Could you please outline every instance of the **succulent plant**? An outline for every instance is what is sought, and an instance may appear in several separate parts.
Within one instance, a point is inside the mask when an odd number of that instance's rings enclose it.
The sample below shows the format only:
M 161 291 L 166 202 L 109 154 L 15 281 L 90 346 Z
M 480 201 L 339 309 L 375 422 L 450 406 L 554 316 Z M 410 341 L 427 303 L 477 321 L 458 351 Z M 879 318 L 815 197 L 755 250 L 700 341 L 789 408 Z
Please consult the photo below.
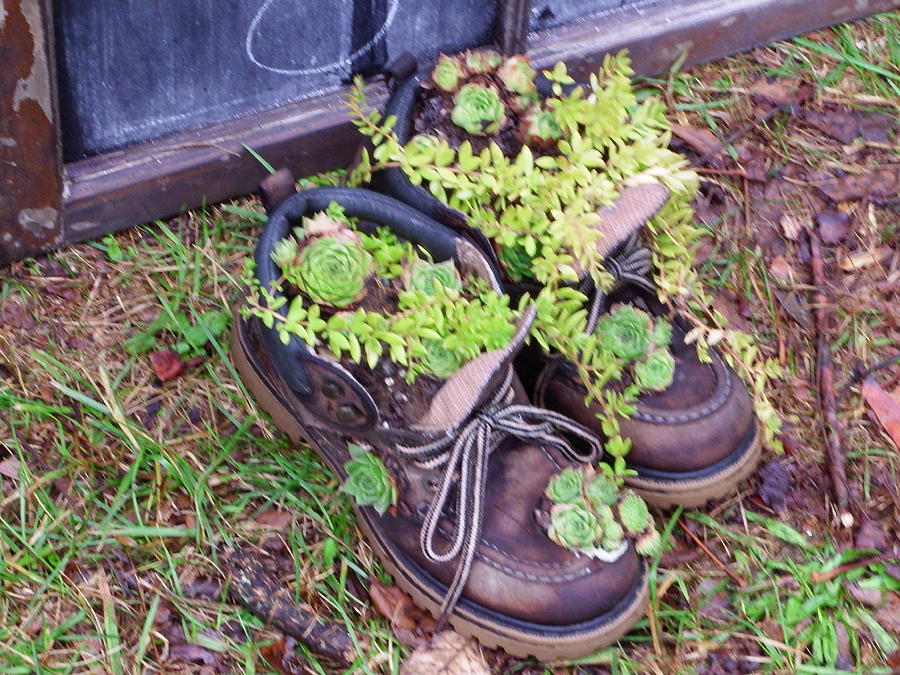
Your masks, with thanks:
M 497 70 L 496 75 L 506 89 L 516 94 L 525 95 L 537 91 L 535 82 L 536 72 L 531 66 L 526 56 L 516 55 L 508 58 Z
M 295 238 L 289 236 L 277 242 L 274 247 L 271 256 L 276 265 L 283 270 L 289 270 L 295 266 L 297 257 L 299 250 L 299 244 Z
M 445 92 L 450 93 L 454 93 L 458 89 L 465 74 L 462 64 L 457 58 L 441 54 L 432 72 L 431 76 L 432 80 L 436 87 Z
M 499 258 L 503 264 L 507 275 L 514 281 L 519 281 L 532 277 L 532 261 L 535 257 L 528 254 L 523 245 L 517 244 L 513 246 L 501 246 L 499 252 Z
M 346 236 L 340 238 L 328 236 L 316 238 L 302 248 L 297 265 L 297 279 L 288 279 L 294 283 L 316 303 L 332 305 L 336 307 L 345 307 L 351 305 L 359 298 L 372 271 L 372 259 L 370 254 L 364 249 L 355 233 L 345 230 Z
M 458 91 L 454 98 L 455 105 L 451 112 L 451 119 L 453 123 L 462 128 L 472 135 L 489 135 L 497 133 L 505 120 L 505 113 L 504 106 L 497 91 L 492 87 L 488 87 L 475 84 L 467 84 Z
M 324 212 L 320 212 L 311 217 L 303 218 L 303 227 L 296 231 L 301 235 L 301 238 L 307 238 L 317 236 L 335 235 L 339 233 L 348 233 L 347 224 L 333 218 Z
M 555 504 L 578 503 L 582 502 L 582 473 L 578 470 L 574 468 L 566 468 L 561 471 L 552 478 L 549 481 L 545 491 L 547 498 Z
M 526 94 L 512 96 L 509 101 L 511 107 L 519 113 L 526 113 L 531 109 L 539 102 L 540 98 L 537 91 Z
M 603 539 L 600 547 L 607 551 L 615 551 L 621 546 L 625 535 L 623 526 L 617 522 L 603 523 Z
M 571 549 L 591 549 L 602 536 L 602 531 L 595 515 L 583 506 L 572 504 L 557 504 L 550 510 L 550 526 L 547 534 L 552 540 L 561 546 Z
M 666 348 L 671 344 L 672 332 L 672 328 L 670 323 L 664 319 L 657 319 L 652 331 L 651 340 L 654 345 L 661 348 Z
M 674 359 L 667 349 L 656 349 L 645 358 L 634 365 L 634 374 L 636 383 L 645 390 L 658 391 L 663 391 L 671 385 L 674 379 L 675 363 Z
M 472 50 L 465 53 L 465 65 L 472 74 L 485 73 L 497 69 L 503 61 L 502 55 L 492 50 Z
M 441 379 L 445 379 L 449 377 L 459 369 L 463 363 L 463 360 L 459 353 L 447 348 L 442 340 L 427 340 L 422 343 L 425 352 L 421 360 L 422 366 L 433 375 Z
M 652 557 L 657 555 L 661 552 L 662 546 L 662 541 L 660 536 L 655 527 L 650 527 L 645 534 L 638 538 L 635 544 L 635 549 L 638 554 L 648 557 Z
M 603 505 L 610 507 L 616 503 L 618 496 L 618 488 L 609 478 L 604 475 L 596 475 L 587 484 L 585 492 L 589 501 L 594 508 L 599 510 Z
M 594 505 L 594 510 L 602 526 L 605 526 L 611 523 L 615 522 L 615 515 L 611 506 L 603 504 L 598 505 Z
M 648 314 L 629 305 L 622 304 L 615 307 L 599 320 L 597 331 L 602 343 L 610 349 L 616 356 L 627 361 L 632 361 L 643 357 L 647 352 L 651 344 L 651 320 Z
M 630 492 L 623 497 L 618 505 L 618 510 L 620 521 L 627 531 L 633 534 L 639 534 L 645 531 L 651 525 L 652 521 L 647 505 L 641 497 L 634 493 Z
M 428 295 L 434 295 L 436 291 L 436 282 L 446 290 L 460 290 L 463 286 L 453 261 L 447 261 L 440 263 L 433 263 L 422 260 L 416 260 L 410 267 L 406 284 L 409 289 L 420 291 Z
M 361 506 L 372 506 L 380 514 L 385 513 L 390 506 L 396 502 L 397 496 L 397 490 L 385 465 L 380 458 L 356 444 L 349 445 L 351 458 L 344 466 L 347 476 L 341 488 L 344 492 L 352 496 L 357 504 Z
M 528 145 L 537 148 L 550 148 L 563 135 L 558 122 L 553 112 L 537 108 L 533 108 L 523 119 L 521 129 Z

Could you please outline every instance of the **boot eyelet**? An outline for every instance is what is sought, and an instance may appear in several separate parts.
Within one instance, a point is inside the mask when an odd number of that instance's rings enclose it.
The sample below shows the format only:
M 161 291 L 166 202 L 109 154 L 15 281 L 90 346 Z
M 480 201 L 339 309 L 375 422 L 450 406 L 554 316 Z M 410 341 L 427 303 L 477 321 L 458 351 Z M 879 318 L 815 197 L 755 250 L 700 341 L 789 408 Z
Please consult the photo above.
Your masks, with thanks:
M 330 379 L 326 379 L 321 386 L 321 392 L 326 398 L 333 399 L 337 398 L 342 394 L 342 389 L 337 381 Z
M 430 504 L 427 502 L 420 502 L 417 507 L 415 512 L 418 517 L 423 518 L 425 517 L 428 511 Z
M 352 403 L 346 403 L 339 406 L 334 414 L 337 421 L 343 424 L 352 424 L 360 420 L 362 413 L 356 405 Z
M 439 486 L 439 482 L 437 478 L 433 477 L 429 477 L 426 481 L 426 486 L 429 492 L 435 492 Z

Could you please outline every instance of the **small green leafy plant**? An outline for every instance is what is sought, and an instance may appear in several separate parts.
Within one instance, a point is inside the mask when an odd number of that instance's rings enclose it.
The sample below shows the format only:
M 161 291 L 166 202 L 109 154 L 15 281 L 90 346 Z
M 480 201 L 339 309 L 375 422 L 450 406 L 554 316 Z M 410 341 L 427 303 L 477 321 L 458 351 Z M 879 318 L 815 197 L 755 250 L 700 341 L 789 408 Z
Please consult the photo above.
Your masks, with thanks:
M 565 468 L 548 481 L 545 495 L 550 503 L 547 534 L 556 543 L 565 548 L 603 559 L 611 559 L 622 552 L 627 536 L 635 540 L 635 550 L 643 556 L 656 556 L 660 551 L 661 541 L 646 504 L 641 497 L 629 490 L 621 491 L 607 471 L 597 472 L 594 467 Z
M 195 324 L 182 312 L 163 312 L 150 324 L 146 330 L 128 339 L 124 346 L 126 352 L 133 355 L 139 355 L 160 347 L 159 333 L 169 332 L 173 337 L 171 343 L 166 345 L 183 357 L 189 358 L 201 355 L 210 341 L 220 336 L 229 327 L 230 315 L 223 311 L 213 310 L 200 315 Z
M 375 368 L 381 358 L 387 358 L 406 369 L 406 379 L 411 382 L 422 373 L 445 379 L 478 354 L 505 346 L 513 336 L 516 313 L 510 306 L 508 297 L 496 293 L 484 280 L 473 277 L 463 280 L 452 262 L 435 263 L 383 227 L 374 233 L 359 232 L 335 203 L 326 212 L 304 219 L 303 225 L 275 246 L 272 257 L 283 273 L 273 288 L 263 288 L 254 277 L 254 263 L 249 258 L 245 265 L 244 279 L 251 291 L 242 311 L 277 329 L 283 343 L 296 335 L 312 347 L 328 349 L 335 357 Z M 369 294 L 375 296 L 374 304 L 366 305 Z

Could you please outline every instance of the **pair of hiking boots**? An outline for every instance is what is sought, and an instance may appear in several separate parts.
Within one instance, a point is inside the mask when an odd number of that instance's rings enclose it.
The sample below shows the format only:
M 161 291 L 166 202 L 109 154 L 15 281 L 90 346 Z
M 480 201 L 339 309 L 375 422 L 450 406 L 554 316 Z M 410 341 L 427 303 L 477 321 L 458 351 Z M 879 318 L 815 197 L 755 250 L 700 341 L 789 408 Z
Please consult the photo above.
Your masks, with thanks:
M 570 363 L 524 344 L 535 311 L 525 310 L 508 345 L 476 357 L 446 379 L 414 419 L 405 419 L 371 392 L 330 354 L 319 353 L 294 336 L 284 342 L 277 329 L 252 316 L 234 322 L 233 358 L 244 384 L 260 406 L 296 442 L 307 442 L 343 480 L 359 446 L 370 448 L 385 462 L 397 491 L 396 506 L 381 512 L 371 506 L 355 507 L 360 530 L 395 580 L 421 606 L 488 647 L 500 647 L 514 655 L 550 660 L 583 656 L 617 640 L 642 616 L 647 602 L 647 565 L 630 542 L 613 551 L 590 556 L 561 546 L 547 535 L 547 485 L 565 469 L 591 466 L 603 457 L 602 431 L 594 408 L 585 405 L 585 391 Z M 642 394 L 631 417 L 621 419 L 621 434 L 633 443 L 626 460 L 635 473 L 625 484 L 654 506 L 697 506 L 729 492 L 755 469 L 760 454 L 760 432 L 746 387 L 713 350 L 711 363 L 701 362 L 694 346 L 685 343 L 685 327 L 677 317 L 666 317 L 648 281 L 649 255 L 638 243 L 639 227 L 667 201 L 665 187 L 651 185 L 622 191 L 618 201 L 602 212 L 608 267 L 620 281 L 609 295 L 592 294 L 589 300 L 592 328 L 612 306 L 631 305 L 669 322 L 672 334 L 670 349 L 676 364 L 673 381 L 664 391 Z M 348 216 L 382 227 L 425 250 L 435 261 L 452 261 L 459 271 L 482 279 L 502 294 L 501 275 L 474 237 L 449 229 L 396 199 L 362 189 L 320 188 L 295 193 L 291 190 L 266 192 L 270 214 L 255 251 L 256 279 L 266 289 L 283 276 L 272 256 L 276 246 L 300 222 L 337 202 Z

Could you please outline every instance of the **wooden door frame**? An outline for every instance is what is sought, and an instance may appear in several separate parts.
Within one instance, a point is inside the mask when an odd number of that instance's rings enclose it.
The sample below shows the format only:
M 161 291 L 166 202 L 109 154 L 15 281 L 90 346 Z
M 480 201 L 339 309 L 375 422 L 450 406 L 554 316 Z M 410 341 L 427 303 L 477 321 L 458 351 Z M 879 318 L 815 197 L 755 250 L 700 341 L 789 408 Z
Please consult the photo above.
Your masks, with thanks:
M 44 251 L 253 191 L 266 172 L 244 147 L 248 145 L 274 165 L 288 167 L 296 175 L 308 175 L 349 164 L 360 141 L 341 105 L 344 90 L 195 130 L 183 132 L 70 163 L 63 163 L 59 136 L 51 0 L 0 0 L 4 21 L 12 43 L 0 42 L 11 54 L 14 68 L 0 70 L 0 174 L 0 264 Z M 526 35 L 530 0 L 498 0 L 497 42 L 513 51 L 528 40 L 530 56 L 540 68 L 564 59 L 574 74 L 584 76 L 599 66 L 604 54 L 628 48 L 638 74 L 664 73 L 683 54 L 686 67 L 836 23 L 900 7 L 900 0 L 677 0 L 659 3 L 646 0 L 563 26 Z M 387 93 L 379 81 L 367 86 L 368 99 L 376 106 L 383 102 Z M 10 24 L 13 20 L 27 29 L 13 35 Z

